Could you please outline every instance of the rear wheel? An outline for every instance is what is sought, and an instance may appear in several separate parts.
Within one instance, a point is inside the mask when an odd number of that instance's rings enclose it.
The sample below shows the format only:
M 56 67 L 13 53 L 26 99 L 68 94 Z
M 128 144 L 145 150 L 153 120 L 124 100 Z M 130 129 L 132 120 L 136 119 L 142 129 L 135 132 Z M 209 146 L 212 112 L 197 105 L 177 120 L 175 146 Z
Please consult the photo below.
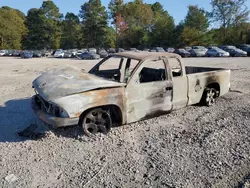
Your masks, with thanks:
M 215 103 L 216 99 L 218 96 L 218 91 L 215 90 L 217 89 L 211 88 L 206 88 L 203 95 L 202 100 L 201 102 L 205 105 L 207 106 L 211 106 Z
M 112 121 L 109 110 L 101 109 L 102 108 L 97 108 L 88 112 L 84 117 L 82 123 L 83 130 L 86 135 L 92 137 L 99 132 L 105 134 L 107 134 L 110 130 L 112 126 Z

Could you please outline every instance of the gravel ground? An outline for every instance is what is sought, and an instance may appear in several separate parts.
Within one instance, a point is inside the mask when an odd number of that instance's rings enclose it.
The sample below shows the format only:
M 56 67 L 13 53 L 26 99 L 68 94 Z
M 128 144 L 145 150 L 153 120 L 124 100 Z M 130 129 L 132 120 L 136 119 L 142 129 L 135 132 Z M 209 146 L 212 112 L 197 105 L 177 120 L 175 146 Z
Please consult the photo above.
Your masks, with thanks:
M 30 105 L 30 98 L 34 93 L 31 87 L 31 83 L 41 72 L 67 64 L 71 64 L 89 70 L 97 61 L 89 61 L 58 59 L 49 58 L 26 60 L 15 58 L 5 58 L 0 58 L 0 84 L 1 88 L 0 99 L 0 187 L 127 187 L 227 187 L 250 187 L 250 105 L 250 58 L 189 58 L 184 60 L 187 65 L 222 67 L 232 69 L 231 87 L 233 91 L 219 99 L 214 107 L 190 106 L 160 117 L 112 129 L 108 136 L 98 135 L 95 140 L 84 136 L 80 127 L 63 128 L 53 131 L 43 125 L 32 112 Z M 41 131 L 46 130 L 46 136 L 37 140 L 25 139 L 16 136 L 16 132 L 22 130 L 31 124 L 38 124 Z M 12 174 L 12 178 L 13 182 L 7 178 Z

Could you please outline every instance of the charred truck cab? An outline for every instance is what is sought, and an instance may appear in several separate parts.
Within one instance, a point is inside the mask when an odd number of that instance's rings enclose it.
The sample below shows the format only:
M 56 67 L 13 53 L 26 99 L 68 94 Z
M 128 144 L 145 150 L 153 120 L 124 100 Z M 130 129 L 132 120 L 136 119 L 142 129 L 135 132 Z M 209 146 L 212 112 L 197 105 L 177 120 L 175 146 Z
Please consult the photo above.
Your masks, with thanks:
M 69 126 L 78 124 L 82 126 L 84 131 L 87 135 L 92 136 L 99 132 L 108 133 L 113 126 L 130 123 L 157 116 L 185 106 L 200 103 L 209 106 L 213 105 L 218 97 L 228 93 L 230 86 L 230 70 L 217 68 L 191 67 L 184 66 L 179 55 L 172 53 L 142 52 L 121 52 L 108 57 L 102 60 L 87 73 L 78 68 L 71 66 L 49 71 L 43 74 L 33 81 L 33 86 L 36 92 L 32 99 L 32 108 L 39 118 L 45 122 L 55 127 Z

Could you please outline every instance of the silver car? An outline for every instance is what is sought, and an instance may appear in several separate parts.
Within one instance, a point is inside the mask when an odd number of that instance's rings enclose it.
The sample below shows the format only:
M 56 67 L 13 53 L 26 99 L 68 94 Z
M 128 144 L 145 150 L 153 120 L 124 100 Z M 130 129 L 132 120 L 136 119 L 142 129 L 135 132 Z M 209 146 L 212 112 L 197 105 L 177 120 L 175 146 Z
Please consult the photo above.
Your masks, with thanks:
M 247 56 L 247 52 L 243 51 L 244 50 L 239 49 L 234 46 L 224 45 L 226 46 L 221 46 L 220 48 L 228 52 L 229 54 L 230 52 L 230 56 L 235 57 L 243 57 Z
M 229 57 L 230 55 L 229 53 L 217 47 L 212 47 L 209 49 L 208 50 L 206 53 L 206 56 L 209 57 Z
M 81 54 L 80 57 L 82 59 L 99 59 L 100 57 L 100 55 L 90 52 L 85 52 Z
M 205 57 L 206 55 L 206 53 L 208 49 L 203 46 L 192 46 L 192 50 L 189 51 L 192 57 Z
M 6 53 L 6 51 L 4 50 L 0 50 L 0 56 L 4 56 Z

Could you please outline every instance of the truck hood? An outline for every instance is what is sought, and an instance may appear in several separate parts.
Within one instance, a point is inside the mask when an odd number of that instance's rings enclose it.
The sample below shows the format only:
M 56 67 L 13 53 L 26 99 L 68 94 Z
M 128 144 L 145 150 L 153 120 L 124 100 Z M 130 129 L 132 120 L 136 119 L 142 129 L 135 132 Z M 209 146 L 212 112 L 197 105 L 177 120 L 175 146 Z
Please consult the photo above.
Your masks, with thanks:
M 126 85 L 125 83 L 121 83 L 108 80 L 96 76 L 82 71 L 83 70 L 73 66 L 69 66 L 59 69 L 51 70 L 44 73 L 33 81 L 33 86 L 37 93 L 47 101 L 53 101 L 54 99 L 74 94 L 102 88 L 121 87 Z

